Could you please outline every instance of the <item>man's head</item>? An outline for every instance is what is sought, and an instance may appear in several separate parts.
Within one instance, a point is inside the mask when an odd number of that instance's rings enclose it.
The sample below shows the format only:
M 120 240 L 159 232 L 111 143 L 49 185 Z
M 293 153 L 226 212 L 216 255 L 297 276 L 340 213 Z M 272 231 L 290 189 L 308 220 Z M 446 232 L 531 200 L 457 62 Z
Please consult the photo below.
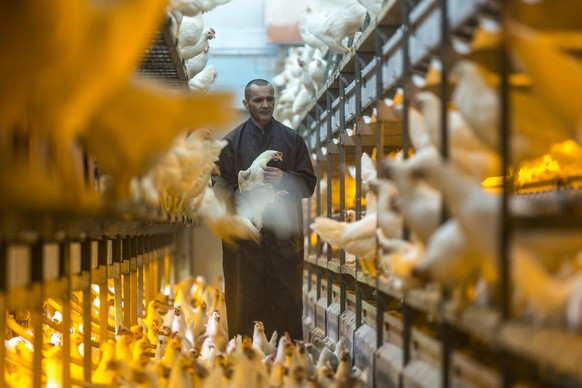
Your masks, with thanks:
M 248 110 L 253 121 L 262 129 L 271 121 L 274 110 L 275 100 L 274 88 L 269 82 L 263 79 L 255 79 L 248 83 L 245 88 L 245 98 L 243 101 L 244 108 Z

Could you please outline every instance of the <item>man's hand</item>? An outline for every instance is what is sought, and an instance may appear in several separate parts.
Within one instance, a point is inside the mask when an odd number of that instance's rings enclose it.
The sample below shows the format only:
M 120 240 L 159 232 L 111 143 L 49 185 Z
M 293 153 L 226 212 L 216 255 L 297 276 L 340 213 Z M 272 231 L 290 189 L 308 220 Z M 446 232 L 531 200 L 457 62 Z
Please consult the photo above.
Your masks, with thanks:
M 272 185 L 277 185 L 281 182 L 283 175 L 283 173 L 279 168 L 266 166 L 263 170 L 264 174 L 264 179 L 265 183 L 268 183 Z

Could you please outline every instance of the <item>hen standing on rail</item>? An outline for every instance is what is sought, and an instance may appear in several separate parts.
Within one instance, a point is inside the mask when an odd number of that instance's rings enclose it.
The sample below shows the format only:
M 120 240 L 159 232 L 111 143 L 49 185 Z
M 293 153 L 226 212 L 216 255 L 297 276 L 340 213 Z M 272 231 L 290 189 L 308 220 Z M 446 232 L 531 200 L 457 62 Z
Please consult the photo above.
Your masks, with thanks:
M 252 321 L 263 321 L 266 332 L 288 333 L 294 339 L 302 339 L 302 278 L 304 254 L 303 247 L 303 221 L 301 199 L 312 196 L 317 181 L 306 144 L 298 133 L 273 118 L 275 99 L 273 86 L 267 80 L 252 80 L 246 85 L 243 103 L 251 118 L 239 125 L 224 138 L 228 143 L 223 149 L 218 162 L 221 176 L 216 178 L 215 192 L 224 199 L 239 203 L 244 197 L 245 183 L 244 179 L 239 182 L 239 171 L 245 177 L 245 172 L 263 151 L 276 150 L 284 155 L 283 160 L 271 160 L 262 170 L 264 182 L 271 185 L 275 191 L 284 190 L 286 194 L 275 198 L 273 203 L 265 205 L 262 216 L 261 242 L 239 240 L 236 246 L 223 242 L 223 264 L 229 333 L 245 334 L 252 338 L 253 330 Z

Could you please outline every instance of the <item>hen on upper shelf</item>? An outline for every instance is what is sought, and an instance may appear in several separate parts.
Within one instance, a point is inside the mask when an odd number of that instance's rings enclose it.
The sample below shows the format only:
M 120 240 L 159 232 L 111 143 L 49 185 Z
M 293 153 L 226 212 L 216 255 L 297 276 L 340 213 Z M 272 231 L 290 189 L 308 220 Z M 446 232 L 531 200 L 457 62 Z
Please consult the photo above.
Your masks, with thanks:
M 208 92 L 218 75 L 213 66 L 208 64 L 210 57 L 210 41 L 216 37 L 216 31 L 212 27 L 205 29 L 203 15 L 221 5 L 227 3 L 231 0 L 171 0 L 167 6 L 167 10 L 172 26 L 171 30 L 176 42 L 178 54 L 183 64 L 189 87 L 197 91 Z

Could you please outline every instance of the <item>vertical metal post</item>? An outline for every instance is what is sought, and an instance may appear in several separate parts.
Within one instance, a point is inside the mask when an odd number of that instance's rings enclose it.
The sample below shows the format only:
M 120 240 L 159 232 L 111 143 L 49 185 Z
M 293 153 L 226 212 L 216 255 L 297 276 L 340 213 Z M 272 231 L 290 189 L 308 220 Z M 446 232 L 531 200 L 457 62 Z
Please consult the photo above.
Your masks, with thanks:
M 322 112 L 322 107 L 318 103 L 316 106 L 316 123 L 315 127 L 316 135 L 317 153 L 319 158 L 322 149 L 321 132 L 320 123 L 320 119 Z M 320 186 L 321 182 L 318 180 L 318 190 L 316 194 L 317 208 L 317 216 L 322 216 L 322 202 Z M 317 235 L 317 256 L 318 258 L 322 255 L 323 251 L 323 243 L 319 235 Z M 318 177 L 322 176 L 321 160 L 318 160 L 316 171 Z M 329 180 L 326 179 L 326 185 L 329 184 Z M 326 193 L 331 189 L 328 186 Z M 325 199 L 327 205 L 327 193 Z
M 137 317 L 142 317 L 144 312 L 144 261 L 145 251 L 144 247 L 145 241 L 145 236 L 141 236 L 137 238 L 137 259 L 136 257 L 137 265 Z
M 376 101 L 381 101 L 384 96 L 383 76 L 382 71 L 383 47 L 386 37 L 382 30 L 378 27 L 376 33 L 375 47 L 376 65 Z M 383 333 L 382 329 L 383 323 L 383 314 L 384 306 L 382 298 L 379 292 L 376 292 L 376 344 L 379 349 L 383 342 Z M 383 157 L 384 153 L 384 129 L 383 124 L 377 117 L 376 124 L 375 138 L 376 150 L 376 166 L 378 170 Z M 360 171 L 357 175 L 357 187 L 361 186 L 361 147 L 356 156 L 358 159 L 357 171 Z M 377 249 L 374 259 L 374 272 L 379 268 L 378 260 L 381 253 L 381 248 L 375 235 Z M 376 290 L 379 290 L 379 277 L 376 272 L 375 283 Z M 378 220 L 376 226 L 378 229 Z
M 355 201 L 356 220 L 360 220 L 362 217 L 362 190 L 361 185 L 362 181 L 361 170 L 361 159 L 362 155 L 361 138 L 360 134 L 356 133 L 354 137 L 354 154 L 356 188 Z M 363 59 L 356 54 L 355 60 L 356 97 L 355 102 L 356 106 L 355 110 L 356 126 L 358 126 L 357 120 L 359 120 L 362 116 L 362 77 Z M 344 281 L 342 285 L 343 287 L 341 297 L 341 311 L 343 312 L 346 307 L 346 286 Z M 359 312 L 359 322 L 361 322 L 361 300 L 356 299 L 356 316 L 358 316 L 358 310 Z M 360 265 L 356 262 L 356 276 Z M 358 286 L 356 282 L 356 296 L 358 293 Z M 359 131 L 358 127 L 355 128 Z
M 132 239 L 128 237 L 122 240 L 122 251 L 121 272 L 123 292 L 123 323 L 125 327 L 129 329 L 131 326 L 131 312 L 132 308 L 131 293 L 130 264 L 131 254 L 131 247 Z
M 376 345 L 377 349 L 381 347 L 384 343 L 383 339 L 384 329 L 383 331 L 384 321 L 384 313 L 386 306 L 383 296 L 380 292 L 376 292 L 376 339 L 377 337 Z
M 2 316 L 0 318 L 0 341 L 3 345 L 6 338 L 6 311 L 7 284 L 8 262 L 8 243 L 0 238 L 0 312 L 2 312 Z M 5 346 L 0 346 L 0 388 L 4 388 L 6 385 L 4 375 L 5 377 L 5 370 L 6 350 Z
M 170 243 L 169 239 L 167 235 L 161 235 L 160 238 L 162 242 L 163 250 L 163 279 L 163 291 L 166 292 L 171 283 L 170 278 L 170 264 L 171 256 L 170 251 L 171 253 Z M 171 293 L 170 298 L 171 300 Z
M 440 26 L 441 28 L 440 53 L 441 71 L 440 94 L 441 102 L 440 119 L 441 141 L 440 147 L 443 159 L 447 160 L 449 156 L 448 113 L 448 60 L 447 56 L 450 52 L 449 23 L 448 19 L 448 0 L 440 0 L 441 16 Z M 444 388 L 450 386 L 450 368 L 453 345 L 453 338 L 451 328 L 447 321 L 443 319 L 439 324 L 439 328 L 441 340 L 441 383 Z M 450 299 L 450 290 L 444 288 L 441 294 L 440 310 Z M 441 210 L 443 223 L 448 217 L 444 204 Z
M 303 227 L 305 232 L 304 235 L 304 242 L 307 246 L 307 257 L 311 257 L 314 252 L 314 248 L 311 237 L 312 233 L 310 226 L 314 219 L 313 214 L 313 195 L 312 197 L 307 198 L 304 203 L 307 206 L 304 209 L 304 214 L 305 216 L 306 213 L 307 217 L 304 216 L 304 224 Z M 306 141 L 311 159 L 312 159 L 313 151 L 311 148 L 312 141 L 311 140 L 311 133 L 309 132 L 309 128 L 305 128 L 302 124 L 303 132 L 305 141 Z M 319 191 L 319 175 L 315 175 L 318 179 L 316 183 L 315 192 Z M 306 120 L 310 117 L 307 115 Z
M 31 314 L 34 335 L 33 344 L 33 387 L 42 387 L 42 347 L 43 343 L 42 328 L 42 305 L 44 298 L 43 286 L 44 282 L 44 255 L 43 253 L 44 243 L 41 239 L 33 243 L 30 248 L 31 261 L 30 282 L 32 297 L 34 298 L 33 307 Z
M 355 137 L 355 158 L 356 180 L 356 220 L 362 219 L 362 207 L 361 203 L 362 193 L 361 159 L 362 155 L 361 138 L 359 134 Z M 355 65 L 356 73 L 356 119 L 361 118 L 362 112 L 362 97 L 361 93 L 362 83 L 362 59 L 356 55 Z M 362 292 L 358 282 L 356 280 L 355 287 L 356 302 L 355 307 L 356 329 L 360 327 L 362 323 Z M 377 63 L 376 94 L 377 100 L 382 99 L 382 82 L 380 61 Z M 376 54 L 381 59 L 382 51 L 382 45 L 380 42 L 382 32 L 378 27 L 376 30 L 376 41 L 375 46 Z M 356 261 L 356 277 L 361 268 L 359 261 Z M 376 134 L 381 133 L 378 126 Z M 379 155 L 381 151 L 377 148 Z
M 108 311 L 109 307 L 108 302 L 108 294 L 107 275 L 109 248 L 109 240 L 103 239 L 98 241 L 98 260 L 99 276 L 96 280 L 99 287 L 99 302 L 100 300 L 99 309 L 100 331 L 100 344 L 104 344 L 108 339 Z
M 379 26 L 375 30 L 376 41 L 375 39 L 375 56 L 377 61 L 376 64 L 376 101 L 382 100 L 384 95 L 383 76 L 382 69 L 383 63 L 383 46 L 386 41 L 386 36 Z
M 383 47 L 386 40 L 386 36 L 379 26 L 376 30 L 375 50 L 376 61 L 376 101 L 382 100 L 384 96 L 383 73 L 382 69 L 383 63 Z M 378 348 L 383 345 L 383 337 L 384 301 L 380 292 L 376 292 L 376 335 L 377 340 L 376 344 Z M 376 164 L 378 169 L 383 157 L 384 143 L 383 125 L 377 118 L 376 135 L 376 141 L 377 157 Z M 357 187 L 361 187 L 361 146 L 359 136 L 356 145 L 357 171 Z M 381 249 L 376 236 L 377 252 L 374 262 L 375 268 L 379 268 L 378 261 L 379 254 L 381 254 Z M 377 275 L 375 279 L 376 290 L 379 290 L 379 278 Z M 358 69 L 360 65 L 356 59 L 356 68 Z M 361 111 L 361 100 L 358 107 Z M 361 68 L 358 72 L 361 73 Z
M 322 272 L 323 270 L 318 266 L 317 265 L 316 284 L 316 301 L 320 299 L 321 297 L 321 284 Z
M 168 263 L 169 285 L 172 289 L 177 282 L 177 271 L 176 273 L 177 265 L 177 256 L 178 258 L 177 251 L 177 233 L 167 234 L 168 237 L 170 250 L 169 251 L 170 253 L 168 257 L 169 259 Z
M 449 156 L 448 125 L 448 72 L 449 60 L 447 57 L 450 53 L 450 36 L 448 21 L 448 0 L 440 0 L 441 14 L 441 34 L 440 51 L 441 73 L 440 91 L 441 105 L 440 119 L 441 137 L 441 142 L 440 146 L 443 159 L 447 160 Z
M 331 151 L 333 147 L 332 132 L 332 127 L 333 109 L 332 111 L 333 96 L 329 89 L 326 93 L 326 105 L 327 115 L 326 124 L 327 132 L 326 141 L 327 151 L 326 155 L 327 159 L 327 215 L 330 219 L 333 215 L 332 208 L 333 204 L 332 197 L 333 192 L 332 187 L 333 178 L 332 180 L 333 168 L 332 170 L 333 157 Z M 327 284 L 326 297 L 328 306 L 331 304 L 332 294 L 333 274 L 326 269 Z M 329 264 L 333 257 L 333 252 L 332 245 L 328 243 L 327 246 L 327 263 Z M 324 328 L 327 332 L 327 323 Z
M 138 248 L 138 238 L 136 237 L 130 239 L 130 253 L 129 268 L 130 290 L 130 326 L 137 325 L 137 316 L 138 294 L 137 264 Z
M 507 47 L 503 38 L 499 52 L 500 60 L 500 114 L 500 151 L 502 167 L 503 186 L 500 209 L 501 217 L 500 216 L 501 224 L 499 228 L 499 253 L 501 272 L 501 280 L 502 312 L 501 310 L 502 321 L 507 321 L 511 315 L 511 302 L 512 298 L 510 284 L 511 268 L 510 245 L 513 221 L 508 206 L 508 198 L 511 193 L 513 184 L 512 180 L 509 175 L 509 169 L 511 165 L 511 158 L 510 141 L 511 137 L 510 118 L 511 107 L 509 95 L 510 91 L 509 76 L 510 71 L 506 51 Z M 508 387 L 512 385 L 513 375 L 507 355 L 506 351 L 502 349 L 501 356 L 501 363 L 503 382 L 503 387 Z M 502 4 L 502 17 L 505 10 L 503 1 Z
M 327 273 L 327 286 L 326 293 L 327 307 L 331 306 L 332 300 L 332 286 L 334 278 L 332 272 L 328 270 Z
M 172 288 L 175 283 L 175 275 L 174 268 L 175 270 L 176 248 L 176 234 L 168 234 L 166 236 L 168 243 L 168 252 L 167 271 L 169 282 L 168 280 L 168 285 Z
M 160 235 L 155 235 L 155 250 L 154 271 L 153 275 L 154 277 L 155 287 L 154 291 L 156 294 L 162 290 L 163 278 L 163 269 L 164 253 L 165 249 Z
M 339 128 L 338 137 L 341 141 L 338 141 L 339 151 L 339 187 L 340 191 L 339 196 L 340 201 L 339 205 L 340 221 L 344 221 L 345 219 L 345 148 L 341 140 L 342 136 L 345 132 L 345 88 L 347 84 L 346 80 L 343 75 L 339 74 L 339 96 L 340 100 L 339 109 L 340 113 L 339 122 Z M 339 254 L 340 265 L 345 265 L 345 251 L 341 248 Z
M 83 307 L 83 334 L 84 354 L 83 359 L 84 381 L 87 382 L 91 382 L 92 367 L 91 336 L 92 327 L 91 316 L 91 299 L 90 295 L 91 275 L 91 266 L 92 262 L 91 251 L 91 240 L 86 240 L 81 243 L 81 271 L 83 279 L 82 286 L 82 290 L 83 299 L 82 303 Z
M 152 272 L 153 253 L 152 252 L 152 236 L 150 235 L 145 237 L 144 244 L 144 279 L 145 301 L 145 306 L 147 307 L 150 301 L 156 297 L 153 294 Z
M 313 267 L 312 265 L 308 265 L 307 268 L 307 280 L 308 278 L 307 285 L 307 290 L 308 292 L 312 290 L 312 286 L 311 282 L 313 271 Z
M 72 290 L 70 246 L 70 242 L 64 241 L 59 244 L 59 265 L 61 273 L 61 279 L 63 279 L 65 283 L 64 297 L 62 299 L 62 333 L 62 347 L 66 350 L 62 352 L 62 382 L 65 387 L 70 386 L 71 370 L 71 351 L 70 353 L 71 345 L 70 332 L 69 328 L 71 327 L 71 306 L 68 296 L 71 295 Z
M 112 276 L 114 280 L 114 296 L 116 333 L 119 334 L 119 330 L 123 325 L 123 312 L 122 307 L 123 305 L 121 277 L 122 246 L 122 241 L 121 237 L 116 237 L 112 242 Z
M 356 126 L 357 132 L 354 138 L 354 143 L 355 147 L 354 151 L 356 178 L 355 176 L 356 184 L 355 210 L 356 212 L 356 220 L 360 220 L 362 216 L 362 190 L 361 185 L 362 181 L 361 172 L 361 160 L 362 154 L 361 137 L 359 133 L 358 122 L 362 116 L 362 70 L 365 64 L 360 56 L 356 55 L 355 59 L 356 95 L 355 103 L 356 105 L 355 110 Z M 382 45 L 377 45 L 376 49 L 381 48 Z
M 326 123 L 327 134 L 326 139 L 326 145 L 327 151 L 326 155 L 327 159 L 327 179 L 328 183 L 327 196 L 327 215 L 330 219 L 332 216 L 332 172 L 333 174 L 332 165 L 332 155 L 329 144 L 332 142 L 332 118 L 333 114 L 332 109 L 332 94 L 328 90 L 326 96 L 327 100 L 326 105 L 327 114 Z M 331 245 L 328 244 L 328 259 L 331 259 Z
M 356 295 L 355 317 L 356 315 L 356 329 L 357 329 L 361 326 L 362 322 L 362 297 L 363 291 L 362 291 L 358 282 L 356 282 L 355 291 Z
M 347 301 L 346 303 L 347 286 L 347 282 L 345 278 L 345 276 L 349 276 L 347 275 L 342 275 L 344 274 L 340 275 L 340 313 L 343 313 L 346 309 Z
M 409 45 L 410 37 L 410 6 L 408 0 L 403 0 L 401 3 L 402 37 L 403 67 L 402 78 L 403 88 L 402 135 L 402 142 L 403 156 L 405 159 L 408 157 L 409 145 L 408 128 L 409 124 L 408 120 L 409 100 L 409 96 L 407 84 L 410 80 L 410 49 Z M 403 307 L 403 369 L 407 365 L 410 360 L 411 348 L 411 333 L 414 316 L 413 312 L 409 306 L 405 305 Z M 409 238 L 406 227 L 403 234 L 405 239 Z M 402 380 L 399 385 L 402 386 Z
M 403 0 L 401 6 L 401 17 L 403 22 L 402 29 L 403 33 L 402 38 L 403 66 L 402 78 L 404 87 L 403 88 L 402 134 L 402 141 L 403 155 L 405 159 L 407 159 L 410 146 L 409 133 L 409 122 L 408 118 L 409 104 L 409 87 L 411 80 L 410 49 L 410 5 L 408 0 Z
M 409 362 L 411 357 L 411 337 L 412 327 L 416 314 L 408 305 L 404 304 L 402 307 L 403 319 L 403 330 L 402 334 L 403 340 L 403 370 Z M 402 387 L 404 382 L 402 381 L 403 375 L 399 374 L 400 378 L 399 386 Z
M 501 284 L 502 306 L 502 319 L 507 320 L 510 316 L 510 265 L 508 253 L 511 221 L 508 206 L 508 197 L 512 189 L 509 176 L 510 158 L 510 136 L 511 136 L 509 124 L 510 105 L 509 92 L 509 71 L 503 43 L 500 52 L 500 77 L 501 81 L 500 96 L 501 105 L 500 106 L 500 153 L 502 161 L 503 193 L 501 204 L 501 223 L 499 241 L 500 241 L 499 252 L 501 260 Z

